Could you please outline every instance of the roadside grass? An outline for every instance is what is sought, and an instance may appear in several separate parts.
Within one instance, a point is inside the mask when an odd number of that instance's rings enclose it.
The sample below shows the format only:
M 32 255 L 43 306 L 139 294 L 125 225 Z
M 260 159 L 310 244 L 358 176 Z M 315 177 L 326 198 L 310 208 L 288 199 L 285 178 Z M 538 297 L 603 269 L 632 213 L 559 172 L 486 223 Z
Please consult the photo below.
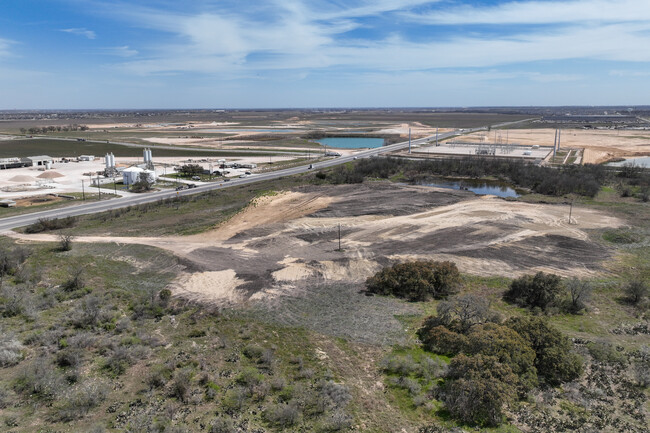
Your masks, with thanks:
M 25 214 L 59 208 L 75 205 L 77 205 L 83 202 L 83 196 L 81 192 L 77 193 L 66 193 L 65 195 L 76 197 L 72 200 L 68 199 L 59 201 L 39 204 L 35 204 L 28 206 L 24 206 L 8 208 L 0 208 L 0 218 L 3 218 L 12 216 Z M 85 195 L 85 202 L 99 201 L 99 194 L 86 192 Z M 102 193 L 102 200 L 119 197 L 110 193 Z
M 184 235 L 200 233 L 222 223 L 248 205 L 250 201 L 262 191 L 269 190 L 284 190 L 304 183 L 302 176 L 292 176 L 263 183 L 233 187 L 218 191 L 214 191 L 135 206 L 80 217 L 76 227 L 69 232 L 75 235 L 110 234 L 117 236 L 153 236 Z

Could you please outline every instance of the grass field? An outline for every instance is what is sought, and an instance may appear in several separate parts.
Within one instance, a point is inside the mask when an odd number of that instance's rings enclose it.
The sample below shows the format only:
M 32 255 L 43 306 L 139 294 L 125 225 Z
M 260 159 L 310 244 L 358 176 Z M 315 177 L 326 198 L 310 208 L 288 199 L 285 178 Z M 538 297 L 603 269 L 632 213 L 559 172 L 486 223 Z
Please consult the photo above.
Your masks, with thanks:
M 114 144 L 47 139 L 35 139 L 24 139 L 0 141 L 0 158 L 13 157 L 24 157 L 40 155 L 46 155 L 54 157 L 74 157 L 86 154 L 101 156 L 111 152 L 117 157 L 142 157 L 142 148 Z M 269 153 L 239 152 L 235 150 L 224 150 L 210 151 L 200 148 L 177 150 L 165 148 L 157 148 L 154 144 L 148 145 L 154 151 L 154 157 L 172 157 L 195 156 L 228 157 L 257 156 L 267 156 Z

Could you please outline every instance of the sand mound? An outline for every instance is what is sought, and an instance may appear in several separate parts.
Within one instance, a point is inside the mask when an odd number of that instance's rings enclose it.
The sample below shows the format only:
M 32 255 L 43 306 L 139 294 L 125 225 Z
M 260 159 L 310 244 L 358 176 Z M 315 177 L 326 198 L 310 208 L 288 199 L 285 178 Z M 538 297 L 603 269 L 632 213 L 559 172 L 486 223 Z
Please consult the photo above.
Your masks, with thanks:
M 9 179 L 9 181 L 16 182 L 28 182 L 35 181 L 35 178 L 31 176 L 25 175 L 17 175 Z
M 190 274 L 183 274 L 173 285 L 172 290 L 175 295 L 179 295 L 185 298 L 205 302 L 215 302 L 221 304 L 229 304 L 240 303 L 245 300 L 244 292 L 237 289 L 244 281 L 237 278 L 235 271 L 231 269 L 221 271 L 205 272 Z
M 66 176 L 62 174 L 55 171 L 45 171 L 45 172 L 37 176 L 39 178 L 50 179 L 63 177 Z

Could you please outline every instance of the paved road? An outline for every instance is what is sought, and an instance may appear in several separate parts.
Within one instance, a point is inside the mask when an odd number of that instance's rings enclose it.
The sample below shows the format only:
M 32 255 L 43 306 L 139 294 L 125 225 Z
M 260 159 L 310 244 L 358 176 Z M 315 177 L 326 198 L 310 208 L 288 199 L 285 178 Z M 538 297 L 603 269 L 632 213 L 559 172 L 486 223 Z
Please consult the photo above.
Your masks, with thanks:
M 408 148 L 410 142 L 406 141 L 378 148 L 365 150 L 350 156 L 344 156 L 313 164 L 313 169 L 309 169 L 309 165 L 305 165 L 267 173 L 255 174 L 245 178 L 237 178 L 227 182 L 216 182 L 181 191 L 163 191 L 83 204 L 62 208 L 14 216 L 0 219 L 0 233 L 19 227 L 31 224 L 42 218 L 58 218 L 96 213 L 114 209 L 154 202 L 175 197 L 196 194 L 212 190 L 216 190 L 265 181 L 319 169 L 331 167 L 349 162 L 355 159 L 373 157 L 380 154 Z M 465 134 L 485 129 L 487 127 L 459 130 L 438 134 L 439 140 L 443 140 L 455 135 Z M 435 134 L 433 136 L 412 140 L 412 145 L 426 144 L 430 140 L 435 139 Z

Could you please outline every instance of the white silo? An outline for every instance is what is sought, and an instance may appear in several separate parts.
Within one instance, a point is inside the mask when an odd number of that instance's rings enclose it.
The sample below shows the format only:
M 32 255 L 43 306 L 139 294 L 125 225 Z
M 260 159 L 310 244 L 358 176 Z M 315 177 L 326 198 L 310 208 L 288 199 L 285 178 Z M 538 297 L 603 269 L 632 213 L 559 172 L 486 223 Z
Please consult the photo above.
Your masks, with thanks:
M 110 169 L 111 167 L 111 159 L 109 154 L 107 153 L 105 157 L 105 167 L 106 169 Z
M 147 149 L 148 155 L 148 162 L 151 163 L 152 163 L 152 153 L 151 149 Z
M 146 150 L 149 150 L 145 148 L 143 151 L 143 162 L 146 163 L 148 162 L 148 151 Z
M 115 167 L 116 165 L 115 160 L 115 158 L 112 152 L 110 155 L 110 159 L 111 167 Z

